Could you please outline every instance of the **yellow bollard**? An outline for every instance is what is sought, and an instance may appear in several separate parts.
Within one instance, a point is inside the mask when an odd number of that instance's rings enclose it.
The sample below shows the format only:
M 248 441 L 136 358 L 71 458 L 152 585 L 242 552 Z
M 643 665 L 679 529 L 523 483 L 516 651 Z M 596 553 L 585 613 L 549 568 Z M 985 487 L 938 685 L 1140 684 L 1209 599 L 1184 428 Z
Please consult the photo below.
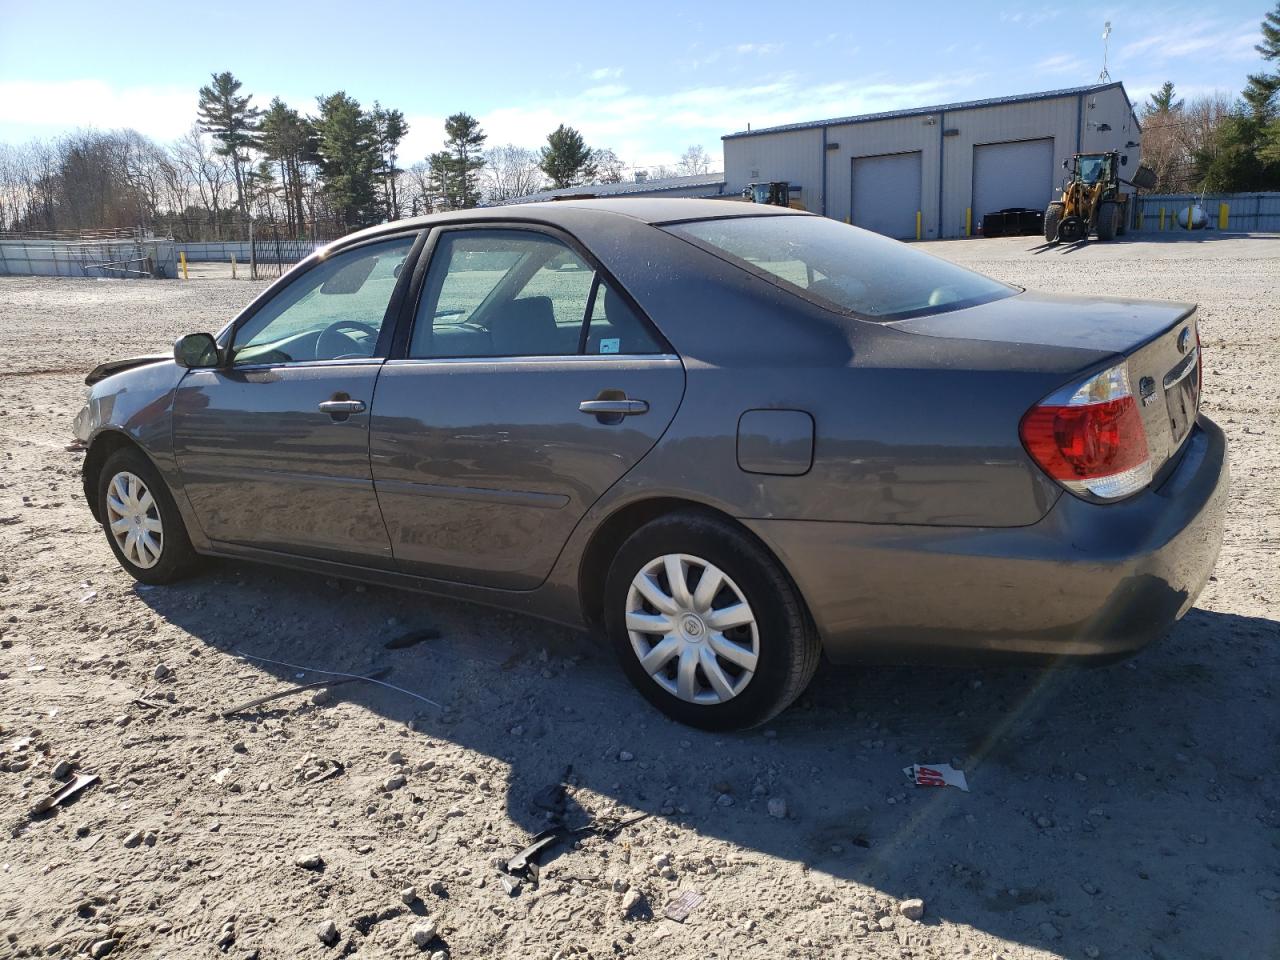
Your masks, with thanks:
M 1187 210 L 1187 221 L 1186 228 L 1189 232 L 1193 227 L 1192 212 L 1192 206 L 1193 205 L 1189 204 Z
M 236 258 L 233 251 L 230 256 L 231 260 L 231 272 L 233 280 L 237 278 L 237 265 Z
M 1219 206 L 1218 227 L 1219 231 L 1226 231 L 1228 228 L 1229 212 L 1229 205 L 1224 202 L 1220 202 Z
M 915 238 L 918 242 L 922 237 L 922 213 L 918 209 L 915 216 Z
M 179 256 L 183 279 L 185 280 L 189 279 L 185 251 L 179 251 Z
M 972 223 L 971 208 L 967 206 L 965 214 L 964 237 L 970 237 L 972 233 Z
M 1160 209 L 1159 226 L 1159 230 L 1162 231 L 1165 229 L 1165 210 L 1162 206 Z

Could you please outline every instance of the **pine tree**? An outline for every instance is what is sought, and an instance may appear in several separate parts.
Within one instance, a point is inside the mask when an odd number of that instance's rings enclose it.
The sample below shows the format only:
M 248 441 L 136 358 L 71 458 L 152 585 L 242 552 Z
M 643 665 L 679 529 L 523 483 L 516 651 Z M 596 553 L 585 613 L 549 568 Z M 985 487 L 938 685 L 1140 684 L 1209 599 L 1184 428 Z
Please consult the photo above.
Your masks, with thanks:
M 1255 117 L 1265 124 L 1276 119 L 1277 109 L 1276 97 L 1280 89 L 1280 73 L 1259 73 L 1250 75 L 1242 96 Z M 1254 47 L 1264 60 L 1270 63 L 1280 60 L 1280 2 L 1277 2 L 1274 9 L 1266 14 L 1260 25 L 1263 41 Z
M 376 173 L 382 183 L 385 206 L 388 220 L 398 219 L 400 215 L 400 205 L 397 183 L 399 176 L 405 172 L 397 166 L 399 145 L 408 132 L 408 125 L 402 111 L 382 108 L 376 100 L 370 114 L 379 163 Z
M 301 236 L 305 220 L 303 164 L 314 161 L 314 134 L 307 120 L 276 97 L 261 118 L 259 147 L 266 158 L 277 165 L 286 217 L 291 231 L 296 236 Z
M 590 181 L 595 177 L 597 170 L 593 152 L 587 147 L 581 133 L 562 124 L 548 136 L 548 145 L 542 148 L 540 166 L 556 188 L 563 188 Z
M 202 130 L 212 135 L 218 143 L 217 152 L 231 160 L 237 193 L 237 203 L 242 216 L 249 217 L 246 197 L 247 179 L 252 170 L 250 152 L 256 145 L 258 119 L 262 111 L 252 107 L 252 95 L 238 96 L 242 83 L 229 71 L 211 75 L 212 84 L 200 87 L 198 113 Z
M 1174 85 L 1172 81 L 1165 81 L 1162 86 L 1157 92 L 1150 95 L 1150 102 L 1146 111 L 1146 115 L 1157 114 L 1168 114 L 1181 109 L 1184 104 L 1184 100 L 1176 98 Z
M 446 141 L 444 153 L 448 156 L 446 200 L 452 209 L 467 209 L 476 206 L 480 197 L 479 172 L 484 165 L 483 146 L 487 138 L 476 119 L 465 112 L 460 112 L 447 118 L 445 122 Z
M 364 225 L 378 221 L 382 212 L 377 200 L 375 172 L 378 166 L 378 156 L 372 121 L 355 99 L 340 91 L 331 95 L 318 98 L 319 116 L 313 121 L 317 136 L 317 149 L 324 193 L 334 214 L 348 227 Z

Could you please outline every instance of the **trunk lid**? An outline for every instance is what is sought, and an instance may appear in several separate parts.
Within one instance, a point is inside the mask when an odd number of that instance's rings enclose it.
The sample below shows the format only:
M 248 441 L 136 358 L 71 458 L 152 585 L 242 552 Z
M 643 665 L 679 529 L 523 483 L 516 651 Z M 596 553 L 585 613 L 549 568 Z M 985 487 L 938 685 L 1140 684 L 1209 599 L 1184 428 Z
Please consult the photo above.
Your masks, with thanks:
M 1200 374 L 1196 307 L 1192 304 L 1128 299 L 1051 295 L 1028 292 L 968 309 L 909 319 L 892 324 L 899 330 L 925 336 L 988 341 L 1004 350 L 1025 345 L 1029 356 L 1041 357 L 1055 347 L 1071 350 L 1082 363 L 1079 374 L 1091 374 L 1123 358 L 1126 363 L 1131 389 L 1141 414 L 1154 476 L 1177 452 L 1191 431 L 1199 408 Z M 1079 378 L 1064 379 L 1063 387 Z

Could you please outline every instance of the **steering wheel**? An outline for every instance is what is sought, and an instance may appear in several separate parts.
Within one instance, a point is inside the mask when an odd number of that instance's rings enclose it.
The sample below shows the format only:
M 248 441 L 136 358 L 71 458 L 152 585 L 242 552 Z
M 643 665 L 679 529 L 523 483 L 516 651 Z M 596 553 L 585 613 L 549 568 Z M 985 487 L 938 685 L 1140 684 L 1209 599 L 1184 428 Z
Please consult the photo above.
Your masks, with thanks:
M 343 319 L 332 323 L 319 333 L 316 343 L 316 357 L 326 359 L 340 359 L 351 356 L 367 356 L 371 354 L 379 336 L 379 330 L 371 325 L 363 322 Z M 358 348 L 362 345 L 353 338 L 343 333 L 346 328 L 364 333 L 369 339 L 369 353 L 354 352 L 352 348 Z

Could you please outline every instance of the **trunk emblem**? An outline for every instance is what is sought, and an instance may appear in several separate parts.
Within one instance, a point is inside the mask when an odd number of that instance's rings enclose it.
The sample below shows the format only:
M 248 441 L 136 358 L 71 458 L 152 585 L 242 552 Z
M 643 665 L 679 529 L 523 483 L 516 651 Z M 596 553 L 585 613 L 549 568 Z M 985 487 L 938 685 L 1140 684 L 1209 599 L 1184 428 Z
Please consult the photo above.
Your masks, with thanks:
M 1154 379 L 1147 376 L 1140 378 L 1139 386 L 1139 390 L 1143 406 L 1148 406 L 1156 400 Z
M 1189 344 L 1190 333 L 1189 328 L 1184 328 L 1177 337 L 1177 349 L 1182 354 L 1186 354 Z

